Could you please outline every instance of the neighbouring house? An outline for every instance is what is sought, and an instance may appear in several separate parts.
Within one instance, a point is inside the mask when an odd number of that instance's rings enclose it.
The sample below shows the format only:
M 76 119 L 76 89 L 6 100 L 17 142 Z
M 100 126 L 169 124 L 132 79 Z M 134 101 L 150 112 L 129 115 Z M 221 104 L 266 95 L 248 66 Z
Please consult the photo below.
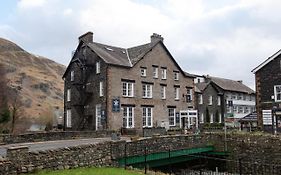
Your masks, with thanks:
M 255 68 L 251 71 L 255 74 L 256 90 L 256 98 L 258 125 L 265 130 L 273 130 L 272 125 L 274 120 L 276 121 L 277 130 L 281 131 L 281 113 L 279 112 L 281 109 L 281 49 L 275 53 Z M 272 119 L 276 113 L 276 118 Z
M 196 83 L 195 84 L 198 90 L 196 90 L 196 109 L 198 109 L 198 114 L 200 124 L 202 125 L 205 123 L 221 123 L 225 122 L 229 126 L 235 127 L 239 127 L 239 119 L 247 115 L 255 110 L 255 92 L 250 88 L 243 84 L 242 81 L 236 81 L 228 79 L 208 76 L 201 76 L 193 75 L 197 77 L 194 79 Z
M 107 129 L 114 130 L 126 129 L 141 132 L 143 128 L 150 128 L 159 126 L 169 128 L 180 127 L 181 120 L 179 116 L 180 111 L 185 111 L 189 109 L 194 109 L 194 84 L 193 80 L 194 76 L 183 71 L 163 43 L 163 37 L 157 34 L 153 34 L 149 43 L 129 48 L 124 48 L 112 46 L 94 42 L 92 32 L 89 32 L 79 37 L 79 43 L 67 68 L 63 76 L 65 83 L 64 97 L 65 101 L 64 106 L 64 130 L 103 130 Z

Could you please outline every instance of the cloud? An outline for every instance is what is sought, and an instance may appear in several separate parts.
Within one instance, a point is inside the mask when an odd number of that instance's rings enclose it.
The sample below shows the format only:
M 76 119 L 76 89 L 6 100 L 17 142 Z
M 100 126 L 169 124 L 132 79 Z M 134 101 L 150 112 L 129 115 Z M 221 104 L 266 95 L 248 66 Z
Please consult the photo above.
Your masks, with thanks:
M 94 31 L 94 41 L 124 47 L 129 47 L 149 42 L 151 34 L 155 32 L 161 34 L 164 38 L 164 42 L 174 57 L 186 71 L 199 74 L 207 74 L 239 80 L 241 79 L 253 88 L 254 84 L 253 75 L 250 71 L 261 62 L 278 50 L 280 46 L 281 34 L 279 30 L 281 26 L 280 20 L 281 16 L 280 6 L 281 2 L 273 0 L 230 0 L 226 1 L 186 0 L 145 1 L 133 0 L 84 0 L 82 4 L 79 0 L 64 1 L 60 0 L 20 0 L 8 23 L 0 26 L 0 35 L 8 38 L 18 43 L 28 51 L 45 56 L 67 65 L 70 59 L 71 51 L 77 47 L 77 37 L 88 31 Z

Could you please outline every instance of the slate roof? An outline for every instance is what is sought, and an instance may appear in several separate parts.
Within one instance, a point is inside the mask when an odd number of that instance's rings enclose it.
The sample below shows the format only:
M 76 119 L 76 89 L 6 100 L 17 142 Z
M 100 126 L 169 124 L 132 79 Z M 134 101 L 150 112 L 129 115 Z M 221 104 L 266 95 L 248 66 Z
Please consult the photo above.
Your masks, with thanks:
M 255 112 L 253 112 L 243 117 L 239 120 L 240 122 L 247 121 L 257 121 L 257 113 Z
M 252 89 L 240 82 L 228 79 L 221 78 L 215 77 L 210 77 L 211 81 L 224 90 L 231 91 L 241 92 L 250 94 L 254 94 L 256 92 L 252 90 Z

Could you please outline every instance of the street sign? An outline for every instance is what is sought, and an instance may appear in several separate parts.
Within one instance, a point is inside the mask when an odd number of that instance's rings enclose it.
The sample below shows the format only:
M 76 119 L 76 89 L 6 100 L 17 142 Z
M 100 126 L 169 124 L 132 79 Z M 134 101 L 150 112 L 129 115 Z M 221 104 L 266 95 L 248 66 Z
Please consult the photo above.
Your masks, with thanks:
M 270 110 L 262 110 L 263 121 L 263 125 L 272 125 L 272 111 Z

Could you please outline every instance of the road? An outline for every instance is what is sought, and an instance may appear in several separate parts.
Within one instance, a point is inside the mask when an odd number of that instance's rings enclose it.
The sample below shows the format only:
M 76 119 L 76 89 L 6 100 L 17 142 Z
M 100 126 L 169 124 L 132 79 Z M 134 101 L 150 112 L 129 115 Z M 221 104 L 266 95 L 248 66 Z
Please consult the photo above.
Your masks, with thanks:
M 83 145 L 98 143 L 104 142 L 107 141 L 111 141 L 111 138 L 109 137 L 105 138 L 96 138 L 82 139 L 64 140 L 50 141 L 40 142 L 22 143 L 12 144 L 4 145 L 0 145 L 0 157 L 4 157 L 6 156 L 7 148 L 12 147 L 23 146 L 27 146 L 29 147 L 29 151 L 36 151 L 51 150 L 60 148 L 76 146 Z M 126 137 L 122 137 L 121 140 L 127 140 L 130 139 Z

